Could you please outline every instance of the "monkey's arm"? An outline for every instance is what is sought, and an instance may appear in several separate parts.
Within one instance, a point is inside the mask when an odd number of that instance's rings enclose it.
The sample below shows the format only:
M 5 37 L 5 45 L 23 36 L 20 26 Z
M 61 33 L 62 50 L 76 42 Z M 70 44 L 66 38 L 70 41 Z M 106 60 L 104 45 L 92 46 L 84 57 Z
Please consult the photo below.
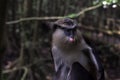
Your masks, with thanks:
M 63 59 L 61 55 L 59 54 L 61 54 L 60 50 L 56 47 L 52 47 L 52 53 L 54 61 L 55 69 L 55 75 L 53 80 L 67 80 L 67 77 L 70 70 L 70 66 L 69 68 L 66 64 L 65 66 L 64 60 L 61 59 Z
M 59 66 L 63 64 L 63 63 L 62 59 L 60 54 L 61 54 L 60 50 L 56 47 L 54 47 L 56 46 L 52 47 L 52 54 L 54 62 L 55 68 L 56 73 L 57 72 L 59 67 L 61 67 Z
M 89 62 L 91 68 L 90 72 L 96 75 L 97 76 L 97 80 L 105 80 L 104 73 L 104 69 L 102 65 L 99 57 L 97 53 L 96 55 L 96 52 L 90 48 L 89 49 L 85 49 L 81 51 L 88 57 L 90 61 Z M 96 69 L 95 73 L 93 70 L 95 70 Z
M 98 64 L 99 72 L 100 76 L 99 74 L 99 80 L 108 80 L 105 76 L 105 71 L 101 62 L 100 58 L 95 50 L 92 50 L 93 54 L 95 57 Z
M 80 63 L 76 62 L 75 61 L 72 65 L 70 76 L 70 80 L 94 80 L 94 79 L 91 75 Z

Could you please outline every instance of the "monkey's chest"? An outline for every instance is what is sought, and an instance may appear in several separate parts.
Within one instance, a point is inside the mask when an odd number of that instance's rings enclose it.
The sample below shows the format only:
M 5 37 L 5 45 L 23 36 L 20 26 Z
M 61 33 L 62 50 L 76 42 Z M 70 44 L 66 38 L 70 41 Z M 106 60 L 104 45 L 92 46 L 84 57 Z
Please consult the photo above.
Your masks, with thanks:
M 96 70 L 96 66 L 95 63 L 97 63 L 93 61 L 96 61 L 94 57 L 90 56 L 93 54 L 88 51 L 89 52 L 84 52 L 87 50 L 83 51 L 78 49 L 72 50 L 74 49 L 70 50 L 64 50 L 60 49 L 55 46 L 52 48 L 52 52 L 55 64 L 56 72 L 58 70 L 61 65 L 68 66 L 70 69 L 72 67 L 72 63 L 73 64 L 76 62 L 80 63 L 80 65 L 84 67 L 84 68 L 90 72 L 92 71 L 90 70 L 94 70 L 92 69 Z M 94 59 L 95 60 L 92 59 L 93 57 Z
M 86 55 L 83 54 L 85 53 L 80 52 L 82 53 L 76 53 L 78 52 L 74 53 L 76 52 L 72 53 L 74 52 L 69 52 L 69 54 L 62 53 L 64 54 L 60 55 L 64 58 L 63 61 L 67 66 L 72 66 L 73 63 L 78 62 L 86 69 L 89 71 L 90 69 L 89 61 L 90 63 L 89 57 L 88 59 Z

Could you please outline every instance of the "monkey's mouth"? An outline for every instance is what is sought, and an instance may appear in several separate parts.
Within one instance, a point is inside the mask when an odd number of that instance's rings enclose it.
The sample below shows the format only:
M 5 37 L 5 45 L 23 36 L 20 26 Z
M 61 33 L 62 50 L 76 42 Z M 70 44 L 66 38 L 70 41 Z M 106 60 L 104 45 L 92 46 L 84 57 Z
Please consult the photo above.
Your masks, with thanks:
M 75 38 L 73 37 L 68 37 L 68 42 L 73 43 L 75 42 Z
M 69 40 L 70 42 L 74 42 L 75 40 L 75 39 L 70 37 Z

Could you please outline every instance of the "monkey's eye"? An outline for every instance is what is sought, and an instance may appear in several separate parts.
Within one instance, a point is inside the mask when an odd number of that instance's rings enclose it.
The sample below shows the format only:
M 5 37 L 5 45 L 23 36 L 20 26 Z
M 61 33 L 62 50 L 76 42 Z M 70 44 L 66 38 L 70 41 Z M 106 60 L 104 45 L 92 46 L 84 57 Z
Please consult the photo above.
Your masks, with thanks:
M 76 29 L 64 29 L 65 34 L 68 36 L 73 36 L 75 33 Z
M 70 36 L 71 34 L 70 30 L 66 29 L 64 31 L 67 36 Z
M 76 27 L 72 29 L 74 32 L 78 29 Z
M 69 29 L 65 29 L 66 32 L 71 32 L 73 30 Z

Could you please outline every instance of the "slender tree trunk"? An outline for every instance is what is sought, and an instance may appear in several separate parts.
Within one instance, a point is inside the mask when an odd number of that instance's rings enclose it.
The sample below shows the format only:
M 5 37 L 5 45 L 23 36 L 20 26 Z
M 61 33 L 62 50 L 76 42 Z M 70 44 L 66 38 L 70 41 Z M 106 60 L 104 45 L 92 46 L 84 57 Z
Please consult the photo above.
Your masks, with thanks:
M 6 12 L 7 0 L 0 0 L 0 80 L 2 80 L 2 66 L 1 68 L 2 64 L 2 60 L 4 51 L 3 48 L 4 50 L 3 45 L 3 34 L 4 30 L 5 26 L 4 28 L 5 22 L 5 17 L 6 15 L 5 14 Z

